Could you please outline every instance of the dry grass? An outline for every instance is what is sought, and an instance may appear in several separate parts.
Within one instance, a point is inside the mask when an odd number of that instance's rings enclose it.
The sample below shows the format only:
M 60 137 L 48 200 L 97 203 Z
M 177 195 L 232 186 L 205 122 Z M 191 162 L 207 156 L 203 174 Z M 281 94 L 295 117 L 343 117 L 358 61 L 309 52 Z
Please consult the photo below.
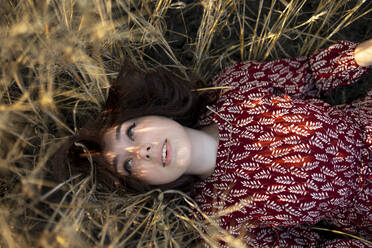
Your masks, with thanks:
M 200 230 L 206 223 L 191 220 L 193 201 L 179 191 L 155 191 L 142 195 L 120 195 L 116 192 L 109 192 L 88 178 L 76 183 L 69 181 L 59 186 L 46 177 L 45 163 L 66 137 L 73 134 L 87 121 L 99 112 L 107 96 L 109 85 L 124 60 L 130 60 L 144 68 L 166 67 L 187 80 L 193 73 L 208 82 L 223 66 L 238 60 L 252 59 L 263 60 L 310 53 L 329 42 L 345 28 L 357 20 L 371 20 L 371 2 L 365 1 L 304 0 L 256 1 L 218 0 L 182 1 L 160 0 L 156 1 L 112 0 L 2 0 L 0 8 L 0 60 L 1 64 L 0 85 L 0 247 L 182 247 L 198 245 L 199 232 L 213 246 L 217 246 L 217 239 L 227 240 L 232 247 L 241 247 L 239 240 L 235 240 L 208 219 L 210 235 L 206 236 Z

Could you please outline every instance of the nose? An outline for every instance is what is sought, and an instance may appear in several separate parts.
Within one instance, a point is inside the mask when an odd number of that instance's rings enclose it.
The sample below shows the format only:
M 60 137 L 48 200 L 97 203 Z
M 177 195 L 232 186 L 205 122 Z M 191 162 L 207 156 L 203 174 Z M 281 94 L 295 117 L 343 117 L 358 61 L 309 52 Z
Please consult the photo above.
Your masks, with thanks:
M 143 159 L 150 160 L 152 156 L 153 149 L 151 144 L 143 144 L 145 145 L 140 146 L 136 152 L 138 154 L 136 154 L 139 159 Z

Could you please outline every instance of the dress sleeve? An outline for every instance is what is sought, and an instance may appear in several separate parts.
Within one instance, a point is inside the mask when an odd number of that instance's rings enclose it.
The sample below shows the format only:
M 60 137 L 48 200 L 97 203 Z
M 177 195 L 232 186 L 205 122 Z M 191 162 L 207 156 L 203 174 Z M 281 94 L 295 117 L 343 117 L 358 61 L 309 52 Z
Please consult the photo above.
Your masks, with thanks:
M 354 57 L 354 51 L 358 44 L 353 42 L 345 41 L 341 41 L 329 47 L 317 52 L 309 58 L 310 69 L 316 85 L 320 92 L 324 93 L 336 87 L 351 84 L 357 81 L 367 73 L 369 67 L 362 67 L 357 64 Z
M 354 53 L 355 47 L 359 44 L 351 42 L 341 41 L 327 48 L 319 51 L 313 55 L 308 57 L 303 56 L 295 58 L 275 60 L 268 62 L 261 62 L 251 61 L 239 62 L 227 68 L 214 78 L 214 83 L 218 86 L 233 87 L 231 88 L 239 87 L 245 90 L 250 87 L 256 87 L 261 91 L 267 89 L 272 90 L 274 94 L 287 94 L 292 97 L 302 99 L 319 97 L 320 93 L 324 93 L 333 88 L 353 83 L 362 77 L 368 71 L 368 67 L 359 67 L 354 58 Z
M 256 228 L 250 231 L 247 238 L 248 240 L 247 245 L 254 247 L 294 247 L 298 248 L 313 247 L 317 247 L 318 242 L 320 238 L 318 234 L 310 230 L 306 226 L 301 226 L 287 227 L 279 226 L 277 227 L 262 227 Z
M 248 247 L 278 247 L 307 248 L 311 247 L 334 248 L 352 248 L 356 247 L 361 248 L 369 248 L 368 244 L 353 238 L 337 239 L 332 239 L 328 240 L 323 238 L 316 232 L 311 229 L 307 226 L 279 226 L 277 227 L 260 227 L 248 230 L 244 236 L 245 241 Z
M 309 72 L 309 65 L 307 57 L 297 57 L 299 58 L 283 59 L 267 62 L 247 61 L 243 62 L 239 62 L 227 68 L 214 78 L 214 84 L 217 86 L 221 86 L 225 87 L 238 88 L 238 92 L 243 93 L 250 91 L 254 88 L 259 92 L 270 90 L 275 94 L 287 94 L 296 98 L 305 98 L 306 95 L 316 87 L 310 84 L 310 80 L 311 76 Z
M 371 246 L 366 243 L 359 240 L 350 238 L 345 238 L 347 239 L 337 239 L 326 241 L 319 247 L 323 248 L 370 248 Z

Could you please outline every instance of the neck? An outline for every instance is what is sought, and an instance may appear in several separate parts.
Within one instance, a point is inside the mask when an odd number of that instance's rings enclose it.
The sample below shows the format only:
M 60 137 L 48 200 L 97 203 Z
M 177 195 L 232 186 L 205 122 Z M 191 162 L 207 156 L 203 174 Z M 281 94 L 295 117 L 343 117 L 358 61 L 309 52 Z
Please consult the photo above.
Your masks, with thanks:
M 217 151 L 218 141 L 218 130 L 216 124 L 208 127 L 201 130 L 186 128 L 186 132 L 188 132 L 191 141 L 192 147 L 192 160 L 191 164 L 187 170 L 186 169 L 186 174 L 199 176 L 203 178 L 210 176 L 213 172 L 215 168 L 216 164 Z

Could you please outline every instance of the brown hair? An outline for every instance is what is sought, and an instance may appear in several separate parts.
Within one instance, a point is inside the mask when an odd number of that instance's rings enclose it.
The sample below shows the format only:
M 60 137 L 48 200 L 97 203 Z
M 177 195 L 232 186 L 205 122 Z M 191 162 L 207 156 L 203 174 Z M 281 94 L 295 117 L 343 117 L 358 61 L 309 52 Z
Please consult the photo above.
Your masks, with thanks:
M 65 180 L 72 175 L 80 173 L 86 175 L 93 172 L 97 182 L 102 183 L 111 188 L 120 188 L 129 191 L 143 192 L 155 188 L 165 189 L 170 188 L 187 191 L 195 179 L 195 176 L 183 176 L 170 184 L 154 186 L 145 184 L 129 176 L 119 176 L 111 164 L 104 159 L 102 152 L 103 148 L 102 139 L 104 132 L 109 128 L 131 119 L 149 115 L 157 115 L 170 118 L 184 126 L 192 128 L 199 128 L 198 119 L 212 98 L 211 94 L 200 94 L 190 89 L 203 86 L 201 81 L 188 82 L 177 77 L 165 70 L 145 72 L 130 64 L 126 64 L 121 70 L 117 78 L 110 88 L 108 98 L 103 111 L 93 123 L 88 124 L 79 131 L 77 135 L 69 139 L 59 150 L 51 161 L 52 172 L 57 180 Z

